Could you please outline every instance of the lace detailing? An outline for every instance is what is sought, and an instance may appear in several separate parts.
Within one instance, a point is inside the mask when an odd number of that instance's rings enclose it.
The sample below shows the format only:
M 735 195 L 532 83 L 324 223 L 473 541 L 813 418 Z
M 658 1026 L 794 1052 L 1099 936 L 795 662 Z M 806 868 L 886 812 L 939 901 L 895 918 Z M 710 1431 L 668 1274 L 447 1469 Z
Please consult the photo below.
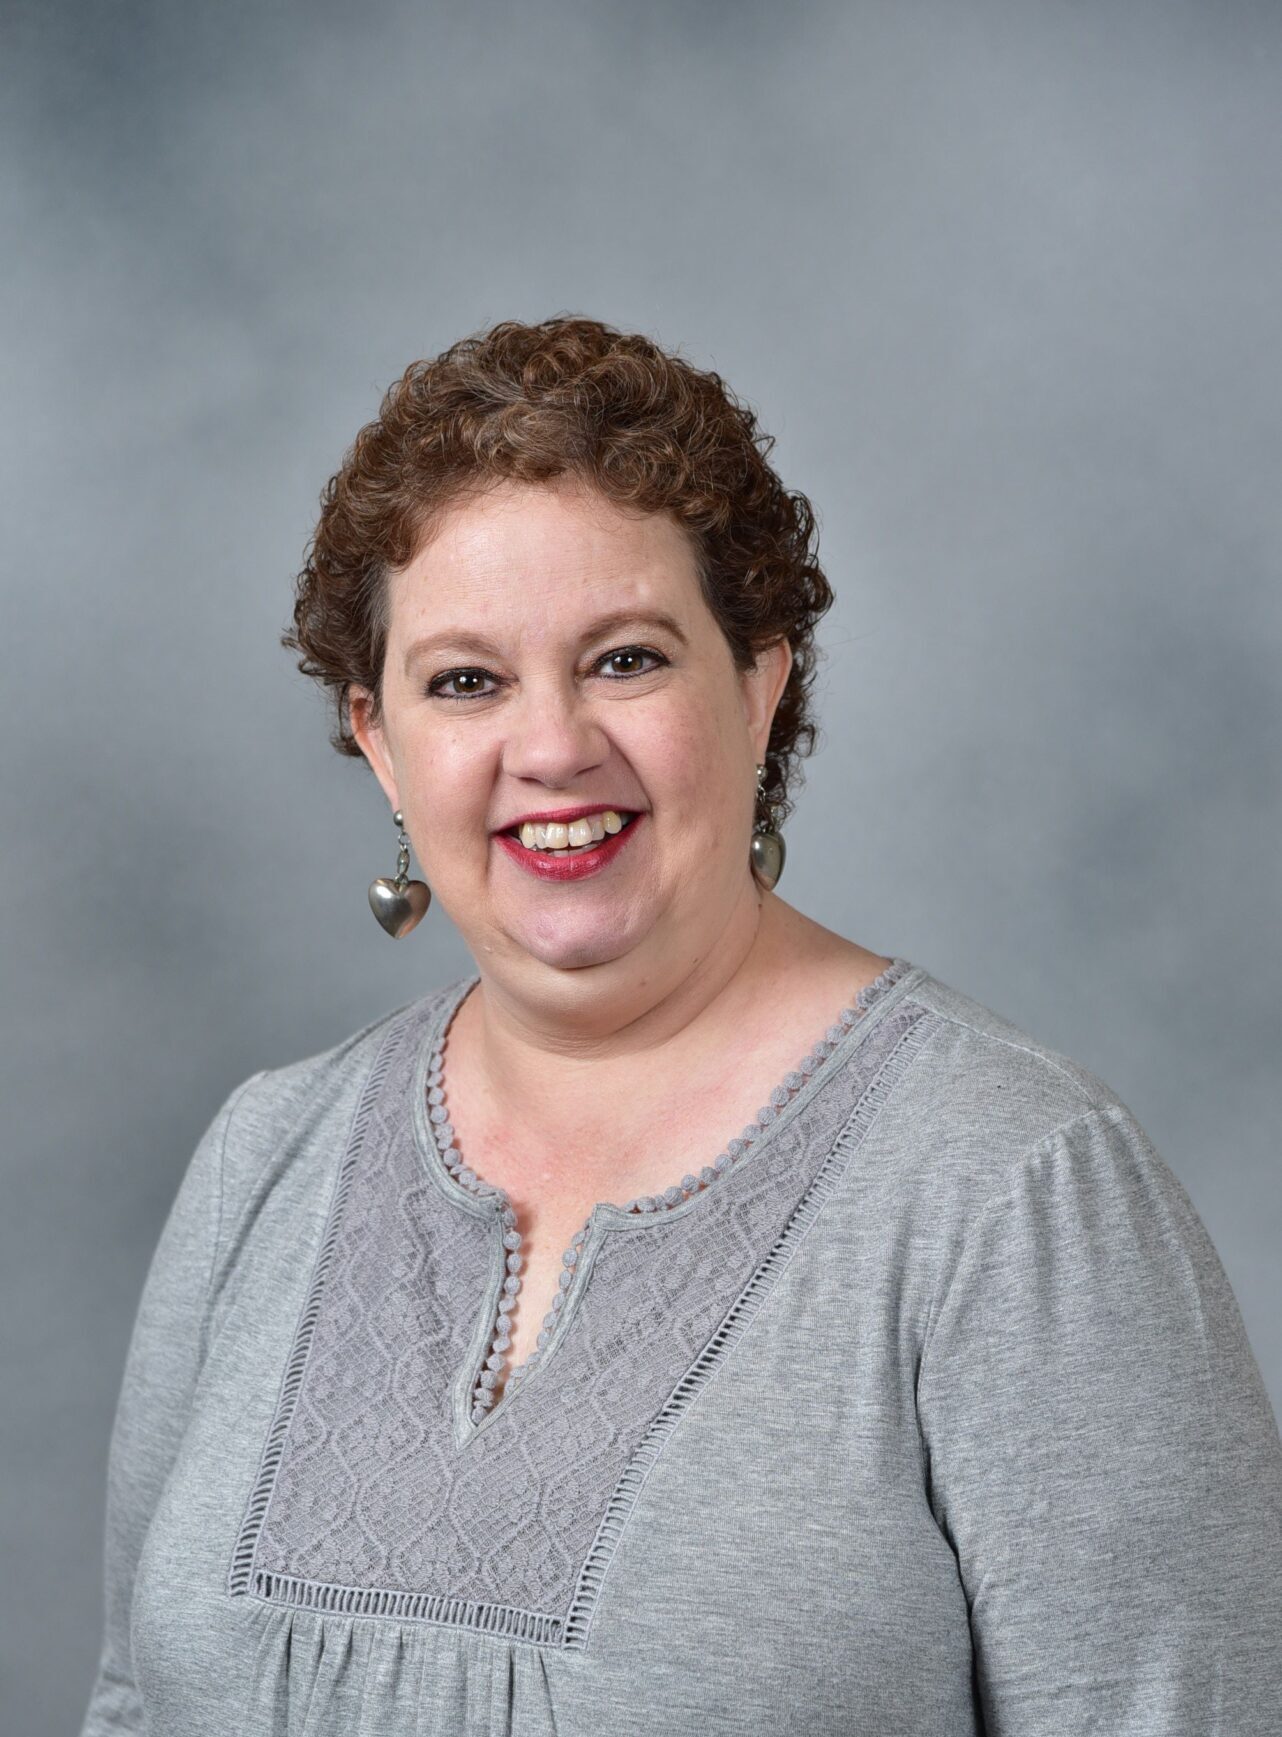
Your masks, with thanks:
M 571 1332 L 562 1324 L 554 1353 L 476 1427 L 467 1428 L 466 1405 L 483 1325 L 497 1301 L 502 1238 L 498 1213 L 429 1170 L 423 1079 L 428 1051 L 452 998 L 417 1004 L 397 1024 L 360 1099 L 260 1467 L 234 1553 L 231 1592 L 304 1608 L 463 1627 L 540 1645 L 582 1646 L 604 1572 L 658 1448 L 742 1337 L 832 1189 L 834 1150 L 845 1165 L 934 1025 L 924 1008 L 902 997 L 867 1027 L 848 1028 L 838 1052 L 791 1100 L 771 1126 L 770 1163 L 741 1160 L 689 1210 L 597 1221 L 583 1246 Z
M 327 1226 L 295 1337 L 268 1440 L 234 1555 L 229 1581 L 231 1595 L 243 1594 L 248 1588 L 255 1553 L 299 1395 L 330 1268 L 334 1259 L 345 1203 L 352 1184 L 357 1159 L 389 1069 L 407 1035 L 407 1022 L 399 1021 L 381 1044 L 358 1103 L 327 1217 Z
M 511 1343 L 511 1318 L 521 1286 L 522 1236 L 516 1226 L 516 1214 L 505 1191 L 484 1181 L 462 1156 L 448 1113 L 444 1085 L 444 1058 L 453 1017 L 465 996 L 459 1000 L 433 1046 L 428 1069 L 429 1126 L 437 1158 L 458 1184 L 475 1195 L 497 1198 L 505 1233 L 506 1271 L 484 1362 L 470 1395 L 471 1422 L 480 1423 L 500 1396 L 500 1384 Z M 758 1143 L 761 1135 L 835 1050 L 853 1024 L 911 968 L 910 962 L 897 955 L 877 978 L 863 987 L 811 1050 L 775 1088 L 755 1118 L 697 1177 L 692 1171 L 661 1194 L 636 1197 L 620 1210 L 637 1214 L 656 1213 L 682 1205 L 689 1198 L 713 1184 Z M 533 1352 L 507 1376 L 510 1389 L 535 1365 L 565 1306 L 591 1223 L 591 1214 L 563 1254 L 558 1289 L 545 1316 Z
M 862 1096 L 792 1216 L 713 1335 L 641 1439 L 612 1494 L 591 1551 L 582 1569 L 561 1640 L 566 1648 L 581 1650 L 586 1646 L 596 1601 L 610 1560 L 652 1465 L 689 1406 L 712 1378 L 719 1364 L 746 1332 L 790 1259 L 831 1195 L 896 1084 L 936 1028 L 918 1005 L 911 1004 L 893 1011 L 876 1040 L 884 1046 L 887 1059 Z

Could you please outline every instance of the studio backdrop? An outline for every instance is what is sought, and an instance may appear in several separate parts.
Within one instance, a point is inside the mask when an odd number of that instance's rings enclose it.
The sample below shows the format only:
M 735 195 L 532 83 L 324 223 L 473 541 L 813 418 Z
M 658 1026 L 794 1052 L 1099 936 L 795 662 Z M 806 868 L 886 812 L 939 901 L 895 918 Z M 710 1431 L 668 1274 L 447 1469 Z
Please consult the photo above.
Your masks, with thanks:
M 386 802 L 366 767 L 333 754 L 321 700 L 279 644 L 321 487 L 405 364 L 497 320 L 579 312 L 653 337 L 728 380 L 776 438 L 775 465 L 815 503 L 836 604 L 821 626 L 820 739 L 788 830 L 788 900 L 833 929 L 926 966 L 1091 1068 L 1129 1105 L 1191 1196 L 1223 1258 L 1275 1408 L 1282 1404 L 1280 784 L 1282 356 L 1282 12 L 1246 0 L 867 4 L 403 4 L 180 7 L 10 0 L 3 19 L 5 666 L 3 1315 L 6 1321 L 2 1726 L 33 1737 L 75 1729 L 97 1656 L 105 1457 L 128 1336 L 152 1248 L 198 1136 L 237 1081 L 312 1053 L 471 967 L 440 911 L 395 945 L 372 922 L 365 889 L 395 866 Z

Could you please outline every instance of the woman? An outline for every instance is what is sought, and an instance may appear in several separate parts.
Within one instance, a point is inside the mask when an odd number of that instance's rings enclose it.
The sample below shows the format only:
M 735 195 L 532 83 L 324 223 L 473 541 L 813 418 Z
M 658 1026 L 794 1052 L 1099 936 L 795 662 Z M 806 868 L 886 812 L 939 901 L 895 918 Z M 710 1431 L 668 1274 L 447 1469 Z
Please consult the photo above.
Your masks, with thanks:
M 777 895 L 790 783 L 812 740 L 813 629 L 829 602 L 806 500 L 781 488 L 754 421 L 715 377 L 596 321 L 498 326 L 405 373 L 328 487 L 287 641 L 337 701 L 337 747 L 367 759 L 387 796 L 401 852 L 369 896 L 382 926 L 408 936 L 434 897 L 463 933 L 477 972 L 381 1019 L 321 1056 L 257 1074 L 232 1093 L 198 1147 L 156 1254 L 131 1346 L 110 1460 L 106 1644 L 84 1731 L 170 1734 L 649 1733 L 1246 1734 L 1277 1730 L 1282 1697 L 1282 1446 L 1228 1281 L 1188 1198 L 1125 1106 L 1103 1082 L 901 956 L 857 945 L 811 921 Z

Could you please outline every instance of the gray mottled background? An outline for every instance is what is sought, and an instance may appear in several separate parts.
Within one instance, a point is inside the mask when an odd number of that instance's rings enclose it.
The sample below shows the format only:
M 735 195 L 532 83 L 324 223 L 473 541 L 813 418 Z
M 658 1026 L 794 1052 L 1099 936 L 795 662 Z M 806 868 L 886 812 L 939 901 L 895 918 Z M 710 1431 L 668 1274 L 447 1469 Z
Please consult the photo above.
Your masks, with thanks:
M 104 1456 L 129 1328 L 154 1240 L 197 1137 L 234 1082 L 318 1049 L 469 966 L 438 912 L 403 946 L 380 935 L 365 904 L 370 877 L 393 871 L 393 833 L 372 775 L 330 752 L 323 707 L 277 644 L 321 484 L 404 364 L 496 319 L 578 311 L 650 333 L 726 377 L 778 436 L 778 467 L 816 501 L 838 604 L 825 623 L 824 741 L 790 830 L 786 897 L 866 945 L 907 955 L 1094 1069 L 1128 1102 L 1193 1197 L 1231 1275 L 1275 1408 L 1282 1402 L 1279 1251 L 1282 506 L 1282 8 L 1233 0 L 676 4 L 67 4 L 3 8 L 4 452 L 4 1179 L 4 1730 L 38 1737 L 76 1728 L 97 1654 Z

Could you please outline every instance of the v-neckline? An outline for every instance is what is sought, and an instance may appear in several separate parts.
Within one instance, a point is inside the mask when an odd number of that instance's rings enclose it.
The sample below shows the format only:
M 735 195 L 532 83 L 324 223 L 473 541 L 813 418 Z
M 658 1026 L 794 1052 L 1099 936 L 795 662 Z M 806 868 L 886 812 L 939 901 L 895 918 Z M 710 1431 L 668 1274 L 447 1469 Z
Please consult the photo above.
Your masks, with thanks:
M 714 1182 L 759 1158 L 787 1122 L 820 1090 L 925 971 L 897 954 L 878 976 L 860 989 L 792 1070 L 774 1085 L 755 1119 L 725 1145 L 715 1159 L 657 1196 L 640 1196 L 623 1206 L 599 1201 L 562 1256 L 564 1279 L 542 1324 L 537 1347 L 516 1368 L 505 1368 L 504 1319 L 516 1305 L 521 1261 L 513 1271 L 508 1256 L 519 1253 L 521 1238 L 506 1192 L 481 1178 L 466 1162 L 449 1122 L 444 1089 L 443 1061 L 454 1016 L 480 980 L 479 972 L 462 979 L 444 992 L 423 1033 L 412 1076 L 414 1134 L 422 1163 L 447 1200 L 471 1214 L 495 1218 L 497 1255 L 482 1321 L 469 1343 L 467 1389 L 455 1381 L 457 1432 L 462 1442 L 472 1438 L 516 1399 L 530 1371 L 547 1366 L 586 1285 L 596 1246 L 603 1234 L 643 1228 L 695 1210 Z M 498 1393 L 487 1404 L 479 1395 Z

